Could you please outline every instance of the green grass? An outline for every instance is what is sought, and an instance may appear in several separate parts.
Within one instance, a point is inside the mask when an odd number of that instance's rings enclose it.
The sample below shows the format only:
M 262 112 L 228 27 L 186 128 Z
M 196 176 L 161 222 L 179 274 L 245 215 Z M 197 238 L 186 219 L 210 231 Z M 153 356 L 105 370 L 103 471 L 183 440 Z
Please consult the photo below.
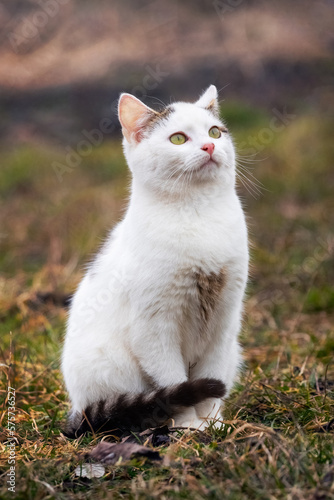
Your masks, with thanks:
M 223 103 L 222 109 L 237 144 L 244 144 L 239 160 L 245 163 L 248 178 L 252 174 L 265 188 L 254 198 L 241 182 L 239 190 L 248 215 L 252 250 L 252 263 L 242 336 L 245 358 L 245 368 L 241 379 L 226 402 L 224 427 L 199 434 L 173 436 L 170 446 L 160 447 L 162 462 L 153 464 L 142 458 L 108 467 L 102 479 L 89 480 L 76 477 L 74 471 L 80 460 L 80 454 L 89 450 L 97 443 L 90 437 L 68 442 L 61 433 L 61 426 L 69 407 L 58 367 L 66 314 L 60 299 L 73 291 L 81 276 L 83 265 L 98 248 L 107 231 L 121 216 L 126 203 L 128 179 L 120 142 L 104 142 L 59 182 L 52 168 L 53 161 L 63 162 L 64 152 L 47 147 L 19 146 L 14 150 L 6 149 L 0 175 L 2 206 L 0 213 L 0 311 L 1 365 L 0 498 L 39 499 L 69 499 L 107 498 L 260 499 L 322 500 L 334 498 L 334 370 L 333 363 L 334 341 L 334 258 L 333 154 L 332 121 L 316 114 L 299 114 L 255 155 L 247 150 L 250 138 L 259 138 L 270 122 L 272 115 L 237 103 Z M 8 493 L 6 483 L 8 469 L 7 384 L 16 388 L 16 494 Z M 42 294 L 51 294 L 49 300 L 41 300 Z

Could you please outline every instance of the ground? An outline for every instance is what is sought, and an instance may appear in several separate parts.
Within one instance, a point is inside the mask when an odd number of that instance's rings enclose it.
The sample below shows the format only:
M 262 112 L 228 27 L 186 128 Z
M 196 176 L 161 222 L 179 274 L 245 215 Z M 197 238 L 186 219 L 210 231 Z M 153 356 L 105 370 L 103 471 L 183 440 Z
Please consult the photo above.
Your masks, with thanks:
M 1 210 L 0 297 L 1 373 L 0 498 L 51 499 L 121 498 L 258 499 L 324 500 L 334 498 L 334 365 L 334 272 L 333 123 L 326 113 L 319 113 L 306 104 L 289 116 L 281 109 L 270 113 L 232 102 L 224 105 L 223 111 L 235 139 L 240 161 L 239 191 L 248 215 L 252 262 L 241 338 L 244 349 L 245 364 L 241 379 L 226 402 L 224 427 L 201 434 L 173 436 L 171 446 L 160 446 L 161 462 L 137 459 L 107 467 L 103 478 L 89 480 L 75 476 L 75 469 L 81 459 L 78 455 L 90 450 L 99 439 L 90 437 L 69 442 L 60 431 L 69 407 L 59 368 L 59 359 L 66 316 L 66 297 L 72 293 L 82 274 L 83 266 L 96 251 L 107 231 L 122 215 L 127 195 L 128 177 L 119 139 L 106 140 L 60 175 L 54 162 L 64 164 L 64 153 L 46 142 L 37 144 L 3 145 L 0 179 Z M 15 494 L 7 490 L 13 448 L 9 442 L 15 443 Z M 15 412 L 10 409 L 14 402 L 7 386 L 15 389 Z

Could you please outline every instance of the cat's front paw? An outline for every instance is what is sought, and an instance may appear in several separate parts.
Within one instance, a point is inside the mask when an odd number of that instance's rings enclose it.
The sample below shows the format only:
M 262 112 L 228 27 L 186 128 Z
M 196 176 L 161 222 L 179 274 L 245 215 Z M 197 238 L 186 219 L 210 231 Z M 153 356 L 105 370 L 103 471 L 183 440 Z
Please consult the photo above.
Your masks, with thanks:
M 204 430 L 207 423 L 203 420 L 198 418 L 191 419 L 187 419 L 177 418 L 174 420 L 173 418 L 172 422 L 172 426 L 182 428 L 188 430 Z

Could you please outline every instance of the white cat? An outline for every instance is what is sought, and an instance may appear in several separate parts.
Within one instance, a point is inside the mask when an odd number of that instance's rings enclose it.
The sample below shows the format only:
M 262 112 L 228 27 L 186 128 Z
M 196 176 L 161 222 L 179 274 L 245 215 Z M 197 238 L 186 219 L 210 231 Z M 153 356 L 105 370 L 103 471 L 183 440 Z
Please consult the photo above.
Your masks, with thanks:
M 90 430 L 137 430 L 168 423 L 184 427 L 204 428 L 212 420 L 218 418 L 223 396 L 229 392 L 236 378 L 241 362 L 238 340 L 248 268 L 248 245 L 245 218 L 235 187 L 235 153 L 231 137 L 219 117 L 216 86 L 211 85 L 196 103 L 177 102 L 156 113 L 132 95 L 122 93 L 119 103 L 119 118 L 122 126 L 124 152 L 132 174 L 132 186 L 130 202 L 124 218 L 114 229 L 80 284 L 72 300 L 62 359 L 62 369 L 72 405 L 67 432 L 72 437 Z

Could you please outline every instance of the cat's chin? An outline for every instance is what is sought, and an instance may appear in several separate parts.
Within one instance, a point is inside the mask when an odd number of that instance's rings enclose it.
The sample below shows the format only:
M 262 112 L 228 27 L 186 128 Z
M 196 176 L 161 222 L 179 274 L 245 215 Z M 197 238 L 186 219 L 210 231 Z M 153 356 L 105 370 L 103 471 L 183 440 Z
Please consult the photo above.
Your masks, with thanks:
M 214 168 L 218 168 L 218 166 L 217 162 L 213 159 L 208 159 L 210 160 L 206 160 L 203 164 L 199 166 L 198 170 L 210 169 Z
M 212 175 L 216 172 L 219 167 L 219 166 L 215 160 L 211 159 L 205 161 L 198 166 L 194 169 L 194 174 L 200 177 L 201 178 L 212 177 Z

